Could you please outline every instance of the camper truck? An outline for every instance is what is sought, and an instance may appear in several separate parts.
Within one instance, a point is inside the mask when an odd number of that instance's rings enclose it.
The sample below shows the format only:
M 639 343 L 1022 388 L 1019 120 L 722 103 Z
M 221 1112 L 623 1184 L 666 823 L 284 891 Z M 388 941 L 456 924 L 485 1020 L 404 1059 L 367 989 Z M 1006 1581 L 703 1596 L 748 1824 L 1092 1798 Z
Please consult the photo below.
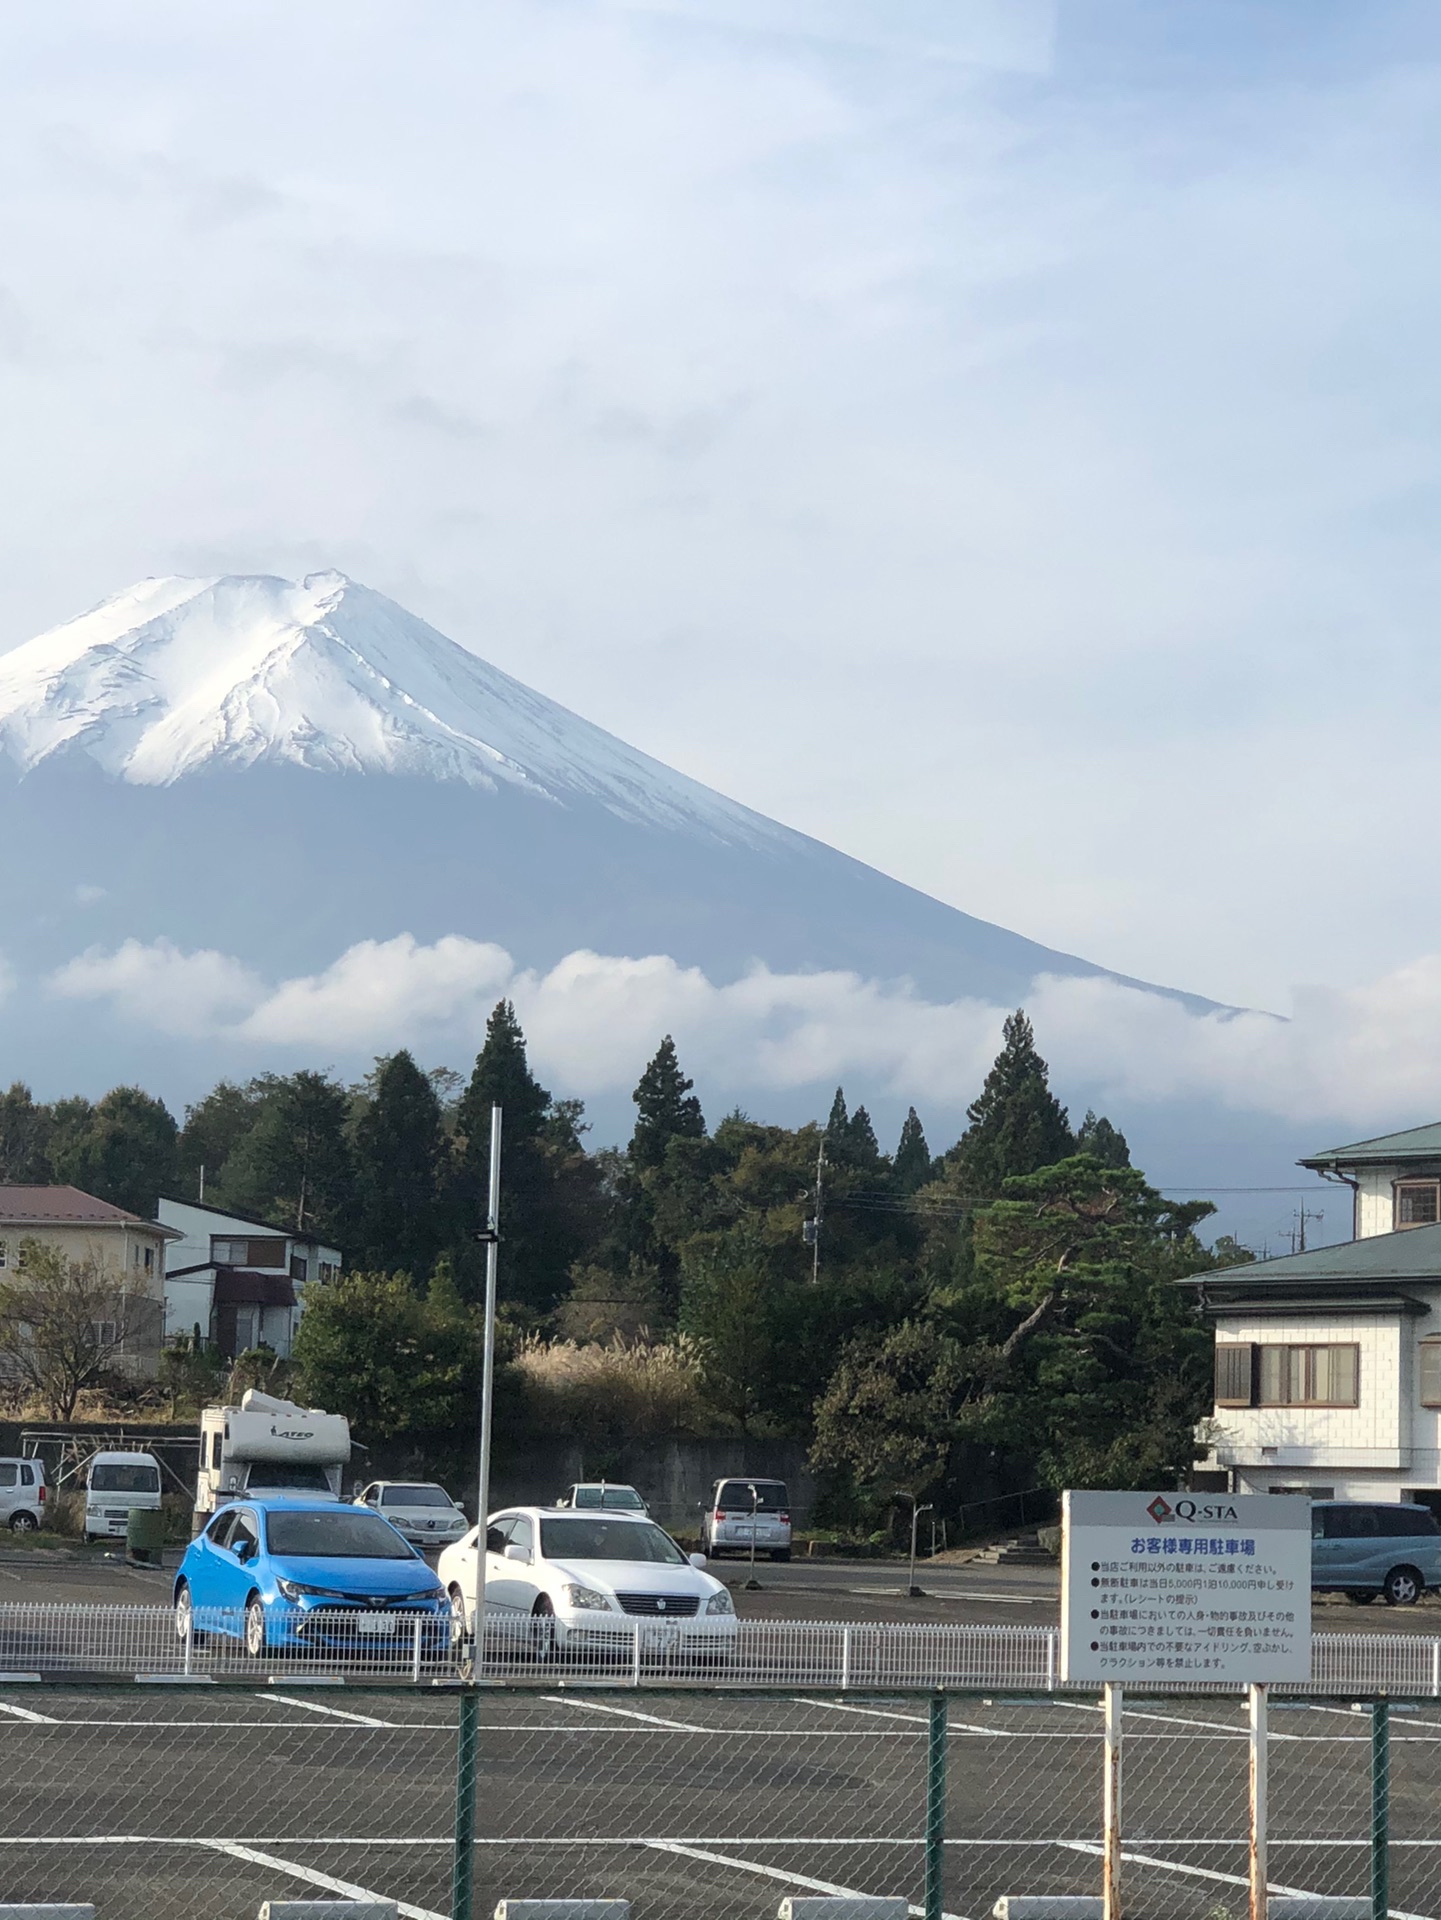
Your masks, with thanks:
M 307 1494 L 322 1499 L 340 1499 L 343 1471 L 352 1453 L 349 1426 L 344 1416 L 301 1407 L 252 1388 L 245 1393 L 238 1407 L 209 1407 L 202 1411 L 200 1451 L 193 1529 L 198 1534 L 217 1507 L 246 1495 Z

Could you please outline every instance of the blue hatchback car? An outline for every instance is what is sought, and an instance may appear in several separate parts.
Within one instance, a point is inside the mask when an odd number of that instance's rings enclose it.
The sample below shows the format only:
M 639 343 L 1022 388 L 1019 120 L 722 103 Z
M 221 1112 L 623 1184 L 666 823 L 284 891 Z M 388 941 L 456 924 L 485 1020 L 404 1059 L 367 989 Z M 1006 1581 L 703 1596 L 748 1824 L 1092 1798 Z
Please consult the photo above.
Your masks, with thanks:
M 439 1578 L 397 1530 L 376 1513 L 349 1505 L 321 1503 L 293 1497 L 240 1501 L 221 1509 L 188 1549 L 177 1572 L 174 1589 L 175 1625 L 179 1637 L 199 1641 L 211 1633 L 241 1640 L 247 1653 L 257 1658 L 269 1650 L 312 1650 L 402 1656 L 413 1644 L 418 1619 L 427 1658 L 446 1650 L 452 1633 L 449 1602 Z

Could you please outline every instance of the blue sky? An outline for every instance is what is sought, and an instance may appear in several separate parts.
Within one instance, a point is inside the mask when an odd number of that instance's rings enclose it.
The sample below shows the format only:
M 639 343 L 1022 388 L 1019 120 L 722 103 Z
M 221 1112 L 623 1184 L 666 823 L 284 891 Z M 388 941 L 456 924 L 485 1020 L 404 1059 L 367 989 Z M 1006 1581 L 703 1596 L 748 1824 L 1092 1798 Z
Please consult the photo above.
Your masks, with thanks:
M 504 4 L 145 5 L 12 11 L 0 25 L 0 159 L 8 189 L 0 264 L 0 648 L 147 573 L 340 567 L 393 595 L 510 671 L 688 772 L 968 909 L 1131 974 L 1289 1012 L 1297 984 L 1364 994 L 1367 1022 L 1431 1016 L 1414 967 L 1437 950 L 1427 832 L 1435 794 L 1441 14 L 1422 4 L 1038 4 L 1031 0 L 505 0 Z

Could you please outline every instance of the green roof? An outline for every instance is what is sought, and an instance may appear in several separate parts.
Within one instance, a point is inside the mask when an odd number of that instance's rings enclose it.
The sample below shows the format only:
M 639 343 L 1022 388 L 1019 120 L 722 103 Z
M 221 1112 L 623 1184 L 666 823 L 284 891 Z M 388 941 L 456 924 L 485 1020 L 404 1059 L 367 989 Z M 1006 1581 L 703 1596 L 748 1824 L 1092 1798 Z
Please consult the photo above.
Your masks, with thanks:
M 1425 1160 L 1441 1159 L 1441 1122 L 1437 1122 L 1327 1150 L 1297 1161 L 1300 1166 L 1316 1170 L 1338 1164 L 1395 1161 L 1410 1158 Z
M 1312 1286 L 1323 1289 L 1339 1286 L 1366 1288 L 1374 1284 L 1429 1281 L 1441 1283 L 1441 1224 L 1371 1236 L 1320 1249 L 1220 1269 L 1187 1277 L 1180 1284 L 1192 1287 L 1243 1284 L 1248 1291 L 1259 1288 Z

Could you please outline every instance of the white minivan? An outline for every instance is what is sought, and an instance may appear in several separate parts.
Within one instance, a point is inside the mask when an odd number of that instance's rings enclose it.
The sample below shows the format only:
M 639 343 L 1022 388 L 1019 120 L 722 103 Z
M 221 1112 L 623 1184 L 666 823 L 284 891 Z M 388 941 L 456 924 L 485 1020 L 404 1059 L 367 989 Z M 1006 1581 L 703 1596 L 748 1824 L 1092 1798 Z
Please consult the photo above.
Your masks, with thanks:
M 755 1553 L 781 1562 L 791 1559 L 792 1533 L 789 1493 L 785 1482 L 773 1479 L 737 1475 L 717 1482 L 701 1528 L 702 1547 L 707 1556 L 718 1559 L 724 1552 L 751 1553 L 753 1543 Z
M 161 1468 L 155 1457 L 143 1452 L 101 1451 L 92 1456 L 87 1468 L 84 1534 L 87 1541 L 103 1538 L 125 1538 L 131 1509 L 158 1510 L 161 1506 Z

